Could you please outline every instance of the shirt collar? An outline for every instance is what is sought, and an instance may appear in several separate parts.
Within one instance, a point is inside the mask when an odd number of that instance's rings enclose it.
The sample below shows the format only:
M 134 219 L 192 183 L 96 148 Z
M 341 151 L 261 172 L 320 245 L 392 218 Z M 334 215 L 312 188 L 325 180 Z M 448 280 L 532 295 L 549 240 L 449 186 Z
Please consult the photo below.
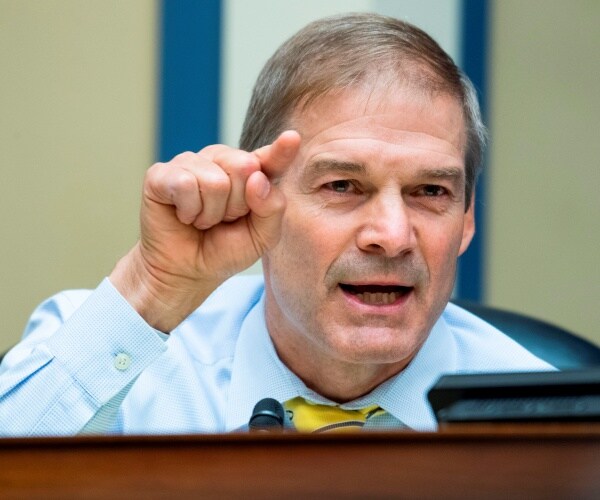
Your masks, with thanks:
M 277 355 L 266 326 L 264 310 L 264 292 L 261 298 L 250 311 L 242 323 L 233 361 L 231 380 L 226 411 L 226 428 L 231 430 L 245 427 L 257 402 L 264 398 L 273 398 L 281 402 L 300 396 L 319 403 L 330 404 L 334 403 L 306 387 L 304 383 L 283 364 Z M 456 348 L 449 328 L 442 316 L 436 323 L 422 347 L 407 368 L 366 395 L 342 406 L 351 409 L 378 404 L 397 419 L 409 427 L 418 430 L 432 430 L 436 428 L 436 421 L 427 399 L 427 392 L 441 374 L 455 371 L 457 360 Z
M 264 311 L 264 292 L 262 297 L 249 312 L 242 324 L 233 359 L 231 380 L 226 411 L 226 428 L 231 430 L 243 428 L 247 423 L 257 402 L 264 398 L 273 398 L 281 402 L 286 401 L 300 394 L 303 384 L 279 359 L 267 330 Z
M 427 394 L 429 390 L 437 381 L 442 374 L 456 372 L 457 362 L 457 349 L 451 332 L 445 320 L 441 316 L 434 326 L 424 344 L 413 359 L 405 369 L 385 384 L 375 389 L 372 394 L 377 397 L 380 406 L 406 425 L 412 429 L 426 431 L 435 430 L 437 426 L 435 416 L 427 399 Z

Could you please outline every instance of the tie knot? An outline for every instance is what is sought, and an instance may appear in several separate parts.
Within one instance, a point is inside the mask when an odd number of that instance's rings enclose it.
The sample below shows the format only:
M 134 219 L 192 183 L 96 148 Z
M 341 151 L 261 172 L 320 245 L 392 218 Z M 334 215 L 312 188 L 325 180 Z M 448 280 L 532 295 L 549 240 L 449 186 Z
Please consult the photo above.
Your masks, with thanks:
M 385 411 L 377 405 L 373 405 L 363 408 L 354 410 L 341 408 L 337 406 L 312 403 L 301 397 L 297 397 L 286 402 L 284 407 L 297 431 L 309 433 L 334 432 L 342 432 L 359 430 L 363 427 L 368 419 L 376 415 L 382 414 Z

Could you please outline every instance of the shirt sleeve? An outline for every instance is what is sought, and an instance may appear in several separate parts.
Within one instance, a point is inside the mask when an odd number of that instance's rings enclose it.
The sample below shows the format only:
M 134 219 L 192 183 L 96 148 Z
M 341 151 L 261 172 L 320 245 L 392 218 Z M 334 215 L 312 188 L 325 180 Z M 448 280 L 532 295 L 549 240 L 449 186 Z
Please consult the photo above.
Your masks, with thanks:
M 63 292 L 46 301 L 35 310 L 25 330 L 24 339 L 7 354 L 0 367 L 0 435 L 13 436 L 73 435 L 82 432 L 120 432 L 115 426 L 120 405 L 140 373 L 158 358 L 166 349 L 165 336 L 152 328 L 137 314 L 106 278 L 94 292 L 80 291 Z

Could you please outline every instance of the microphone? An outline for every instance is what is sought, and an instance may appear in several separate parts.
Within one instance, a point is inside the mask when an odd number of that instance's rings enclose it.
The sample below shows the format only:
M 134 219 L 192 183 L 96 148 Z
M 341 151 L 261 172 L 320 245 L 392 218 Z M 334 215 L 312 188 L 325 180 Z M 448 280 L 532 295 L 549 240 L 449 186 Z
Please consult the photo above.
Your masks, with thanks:
M 259 432 L 268 432 L 282 430 L 284 422 L 284 409 L 280 402 L 272 398 L 264 398 L 257 403 L 254 408 L 248 424 L 250 431 Z

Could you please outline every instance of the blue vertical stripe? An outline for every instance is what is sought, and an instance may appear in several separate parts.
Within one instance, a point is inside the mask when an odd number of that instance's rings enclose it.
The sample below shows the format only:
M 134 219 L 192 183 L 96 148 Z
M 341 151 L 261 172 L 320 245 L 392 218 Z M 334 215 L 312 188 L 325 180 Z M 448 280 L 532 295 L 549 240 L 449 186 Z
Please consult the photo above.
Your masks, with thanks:
M 487 90 L 488 58 L 490 10 L 488 0 L 463 0 L 461 53 L 462 68 L 472 81 L 477 89 L 479 94 L 484 122 L 488 124 Z M 485 297 L 484 273 L 485 269 L 486 196 L 486 183 L 487 177 L 485 167 L 476 190 L 475 216 L 477 232 L 469 248 L 460 259 L 459 265 L 458 284 L 456 292 L 456 298 L 473 301 L 483 301 Z
M 207 145 L 219 142 L 220 55 L 221 47 L 221 0 L 162 0 L 160 6 L 160 72 L 159 76 L 157 157 L 159 161 L 167 161 L 177 154 L 187 150 L 196 151 Z

